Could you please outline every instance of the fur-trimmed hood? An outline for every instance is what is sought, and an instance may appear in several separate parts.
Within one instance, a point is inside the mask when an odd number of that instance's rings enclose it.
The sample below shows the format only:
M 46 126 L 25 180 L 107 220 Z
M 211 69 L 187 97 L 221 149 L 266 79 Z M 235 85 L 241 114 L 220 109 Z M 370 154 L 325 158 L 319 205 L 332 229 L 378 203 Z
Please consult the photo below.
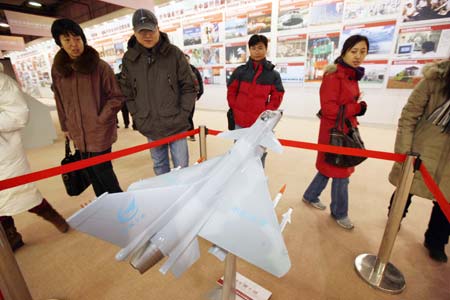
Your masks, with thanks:
M 337 71 L 337 64 L 331 64 L 327 65 L 324 69 L 324 73 L 329 74 L 333 73 Z
M 422 72 L 425 78 L 433 80 L 434 79 L 442 79 L 450 68 L 450 60 L 445 60 L 447 61 L 435 62 L 427 64 L 423 67 Z
M 54 59 L 54 65 L 55 69 L 61 76 L 66 77 L 70 76 L 73 71 L 79 72 L 85 74 L 89 74 L 93 72 L 96 68 L 100 60 L 98 52 L 93 48 L 85 44 L 85 48 L 83 53 L 81 56 L 74 60 L 71 59 L 64 49 L 60 49 L 56 55 Z

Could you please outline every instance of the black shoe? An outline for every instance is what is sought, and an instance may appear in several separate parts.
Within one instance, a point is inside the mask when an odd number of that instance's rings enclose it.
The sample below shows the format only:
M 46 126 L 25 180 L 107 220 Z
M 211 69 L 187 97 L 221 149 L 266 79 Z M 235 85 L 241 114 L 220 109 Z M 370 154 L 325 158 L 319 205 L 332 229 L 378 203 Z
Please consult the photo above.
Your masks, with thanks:
M 428 250 L 429 254 L 429 255 L 432 259 L 438 262 L 447 263 L 448 259 L 448 258 L 444 250 L 442 249 L 432 248 L 425 240 L 424 245 Z
M 129 126 L 127 123 L 125 126 L 126 129 L 130 127 Z

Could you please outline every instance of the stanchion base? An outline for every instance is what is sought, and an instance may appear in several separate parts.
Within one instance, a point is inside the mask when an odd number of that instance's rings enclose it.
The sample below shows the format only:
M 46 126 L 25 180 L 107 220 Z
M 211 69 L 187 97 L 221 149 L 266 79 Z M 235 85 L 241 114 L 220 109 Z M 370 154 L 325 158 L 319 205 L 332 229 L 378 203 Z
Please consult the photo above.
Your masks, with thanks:
M 363 279 L 373 287 L 387 293 L 394 294 L 400 293 L 405 289 L 406 285 L 404 277 L 400 271 L 391 263 L 388 262 L 382 275 L 377 275 L 373 274 L 374 269 L 377 258 L 377 256 L 369 254 L 360 254 L 355 260 L 355 268 L 360 277 Z

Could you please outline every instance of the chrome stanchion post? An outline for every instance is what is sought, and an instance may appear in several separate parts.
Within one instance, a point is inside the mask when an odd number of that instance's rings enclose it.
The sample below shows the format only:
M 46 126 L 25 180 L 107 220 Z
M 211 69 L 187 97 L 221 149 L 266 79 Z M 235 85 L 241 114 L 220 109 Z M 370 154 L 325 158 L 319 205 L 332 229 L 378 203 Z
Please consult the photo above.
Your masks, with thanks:
M 207 130 L 206 126 L 202 125 L 200 126 L 199 127 L 199 135 L 200 153 L 200 157 L 204 160 L 208 159 L 207 158 L 207 153 L 206 140 Z
M 2 226 L 0 224 L 0 289 L 5 299 L 9 299 L 32 300 L 32 298 L 25 281 L 15 259 L 14 255 L 10 247 L 4 231 Z
M 392 251 L 402 218 L 403 213 L 412 183 L 414 177 L 414 173 L 418 168 L 420 161 L 417 154 L 408 153 L 402 168 L 401 176 L 395 194 L 393 203 L 391 208 L 381 244 L 377 256 L 369 254 L 360 254 L 355 260 L 354 266 L 358 274 L 368 283 L 373 287 L 388 293 L 396 294 L 402 292 L 406 285 L 403 274 L 392 264 L 388 262 Z M 412 163 L 416 160 L 415 164 Z
M 236 294 L 235 290 L 236 286 L 236 256 L 230 253 L 228 253 L 225 260 L 225 268 L 223 285 L 222 292 L 222 296 L 221 300 L 235 300 L 236 298 Z

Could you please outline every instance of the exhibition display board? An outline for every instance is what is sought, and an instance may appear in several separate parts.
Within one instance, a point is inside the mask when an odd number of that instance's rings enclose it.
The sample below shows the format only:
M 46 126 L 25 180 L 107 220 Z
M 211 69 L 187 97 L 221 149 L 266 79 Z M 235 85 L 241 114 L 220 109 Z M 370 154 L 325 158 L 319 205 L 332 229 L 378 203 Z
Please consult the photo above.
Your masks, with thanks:
M 268 57 L 276 66 L 286 84 L 300 87 L 319 86 L 323 73 L 323 68 L 338 56 L 343 43 L 348 36 L 358 33 L 367 36 L 370 42 L 370 51 L 363 65 L 367 71 L 361 83 L 362 87 L 386 89 L 412 89 L 421 77 L 421 69 L 425 63 L 450 57 L 450 1 L 440 0 L 429 1 L 409 0 L 284 0 L 275 1 L 197 0 L 193 1 L 171 1 L 155 7 L 161 31 L 167 32 L 171 41 L 191 56 L 191 63 L 199 68 L 206 84 L 225 85 L 227 79 L 233 70 L 248 59 L 248 38 L 254 33 L 265 34 L 270 39 Z M 53 57 L 58 48 L 50 39 L 27 47 L 25 51 L 7 52 L 14 65 L 17 77 L 25 91 L 36 97 L 45 97 L 52 94 L 49 89 L 51 82 L 49 75 Z M 117 73 L 129 38 L 132 34 L 131 15 L 130 14 L 99 24 L 84 28 L 88 41 L 113 68 Z

